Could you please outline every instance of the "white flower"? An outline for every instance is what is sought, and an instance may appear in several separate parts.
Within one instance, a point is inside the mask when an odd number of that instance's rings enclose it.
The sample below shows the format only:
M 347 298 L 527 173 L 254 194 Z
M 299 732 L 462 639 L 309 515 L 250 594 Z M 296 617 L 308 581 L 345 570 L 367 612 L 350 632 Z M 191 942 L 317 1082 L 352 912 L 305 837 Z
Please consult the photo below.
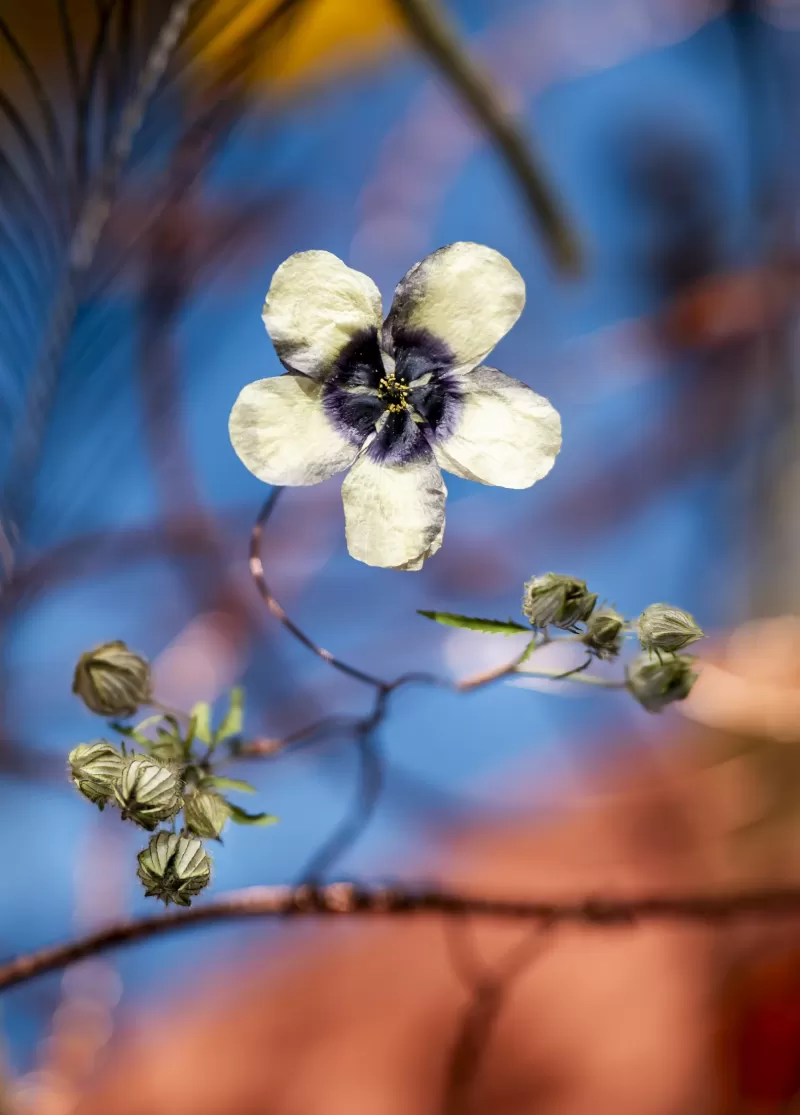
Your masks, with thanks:
M 373 281 L 324 250 L 293 254 L 275 273 L 261 315 L 287 374 L 251 383 L 242 390 L 233 408 L 229 426 L 233 447 L 247 468 L 265 483 L 284 486 L 315 484 L 353 466 L 342 487 L 348 549 L 353 557 L 370 565 L 415 570 L 442 545 L 446 491 L 440 469 L 485 484 L 525 489 L 550 472 L 561 443 L 561 419 L 549 402 L 522 383 L 480 363 L 513 325 L 524 307 L 524 281 L 508 260 L 492 249 L 472 243 L 456 243 L 438 250 L 413 267 L 397 287 L 391 309 L 383 325 L 381 296 Z

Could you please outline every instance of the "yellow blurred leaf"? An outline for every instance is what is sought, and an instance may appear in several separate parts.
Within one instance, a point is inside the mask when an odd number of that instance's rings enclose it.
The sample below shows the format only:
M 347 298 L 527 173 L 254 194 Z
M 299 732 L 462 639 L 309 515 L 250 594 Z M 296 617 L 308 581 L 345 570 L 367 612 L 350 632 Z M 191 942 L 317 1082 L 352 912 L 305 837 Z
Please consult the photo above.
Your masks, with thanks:
M 264 52 L 263 63 L 255 62 L 250 79 L 255 87 L 263 84 L 283 91 L 373 62 L 388 50 L 398 37 L 400 23 L 392 0 L 371 0 L 367 3 L 357 3 L 352 0 L 308 0 L 290 20 L 278 50 Z M 199 55 L 199 61 L 213 69 L 222 64 L 277 5 L 277 0 L 250 0 L 242 5 L 241 0 L 218 0 L 213 9 L 214 26 L 220 27 Z

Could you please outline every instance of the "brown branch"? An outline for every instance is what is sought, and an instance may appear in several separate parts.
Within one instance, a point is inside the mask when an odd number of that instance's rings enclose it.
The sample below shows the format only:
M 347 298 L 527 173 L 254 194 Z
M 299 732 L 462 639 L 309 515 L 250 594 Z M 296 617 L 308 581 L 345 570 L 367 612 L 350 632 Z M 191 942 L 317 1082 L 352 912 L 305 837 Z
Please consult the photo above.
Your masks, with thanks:
M 276 504 L 282 489 L 276 486 L 265 503 L 252 529 L 249 556 L 249 568 L 257 589 L 264 600 L 271 614 L 300 642 L 316 655 L 335 669 L 357 680 L 374 687 L 381 695 L 393 687 L 370 674 L 338 659 L 330 652 L 319 646 L 292 621 L 272 593 L 266 581 L 261 553 L 261 545 L 264 528 Z
M 0 991 L 105 951 L 179 929 L 240 918 L 333 915 L 370 916 L 440 914 L 451 918 L 472 915 L 497 919 L 539 922 L 549 926 L 571 923 L 594 927 L 629 926 L 640 921 L 667 920 L 715 925 L 753 917 L 800 917 L 800 887 L 709 894 L 647 895 L 637 898 L 590 897 L 563 902 L 541 899 L 501 899 L 436 890 L 385 888 L 360 888 L 348 883 L 333 883 L 322 887 L 302 886 L 293 888 L 281 886 L 253 887 L 231 893 L 188 910 L 170 910 L 144 918 L 117 923 L 75 941 L 22 955 L 0 966 Z
M 452 926 L 459 935 L 451 934 L 448 938 L 459 975 L 466 977 L 472 998 L 459 1025 L 447 1075 L 443 1108 L 444 1115 L 459 1115 L 469 1109 L 469 1100 L 484 1059 L 489 1038 L 515 980 L 541 956 L 550 940 L 548 933 L 549 923 L 543 921 L 534 926 L 519 944 L 511 949 L 495 971 L 480 972 L 480 967 L 464 948 L 466 942 L 462 939 L 470 924 L 465 920 L 445 921 L 446 928 Z
M 462 48 L 457 34 L 436 0 L 395 0 L 410 34 L 467 105 L 478 122 L 489 135 L 502 159 L 518 184 L 533 217 L 557 266 L 567 274 L 578 274 L 581 268 L 581 252 L 577 239 L 523 131 L 503 105 L 502 100 L 489 78 L 476 66 Z

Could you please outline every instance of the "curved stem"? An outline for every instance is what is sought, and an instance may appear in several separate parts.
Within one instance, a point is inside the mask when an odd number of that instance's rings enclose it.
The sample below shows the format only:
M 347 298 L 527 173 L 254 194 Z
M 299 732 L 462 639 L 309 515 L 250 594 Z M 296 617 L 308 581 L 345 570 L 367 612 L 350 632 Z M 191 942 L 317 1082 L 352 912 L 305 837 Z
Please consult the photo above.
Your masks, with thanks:
M 359 766 L 359 777 L 355 800 L 345 817 L 337 826 L 333 833 L 315 853 L 300 875 L 301 885 L 317 886 L 328 869 L 346 853 L 366 829 L 374 814 L 383 784 L 383 772 L 381 758 L 373 738 L 369 734 L 361 732 L 356 738 Z
M 557 903 L 547 899 L 496 899 L 442 890 L 383 888 L 361 888 L 342 882 L 319 887 L 263 886 L 236 891 L 187 910 L 168 910 L 143 918 L 120 922 L 66 944 L 48 947 L 17 957 L 0 966 L 0 991 L 26 982 L 39 975 L 56 970 L 104 951 L 176 930 L 247 917 L 322 916 L 332 915 L 393 916 L 437 913 L 451 918 L 472 915 L 498 919 L 604 927 L 627 926 L 643 921 L 665 920 L 716 925 L 749 918 L 791 918 L 800 916 L 800 887 L 710 894 L 652 895 L 624 899 L 590 897 Z
M 521 677 L 530 677 L 551 680 L 567 680 L 579 683 L 597 686 L 609 689 L 621 690 L 627 688 L 627 683 L 623 681 L 612 681 L 595 675 L 578 673 L 578 671 L 586 668 L 587 664 L 579 667 L 575 670 L 565 672 L 552 670 L 524 671 L 518 671 Z
M 578 242 L 545 175 L 522 130 L 504 106 L 500 96 L 489 79 L 472 61 L 461 46 L 457 33 L 448 21 L 437 0 L 395 0 L 409 30 L 420 46 L 468 106 L 479 123 L 489 135 L 506 165 L 519 186 L 531 213 L 557 266 L 566 274 L 578 274 L 581 268 L 581 254 Z
M 261 547 L 264 529 L 282 492 L 282 488 L 274 488 L 261 510 L 252 529 L 249 554 L 249 565 L 252 577 L 260 594 L 265 601 L 269 610 L 289 632 L 296 639 L 324 661 L 340 672 L 382 691 L 388 690 L 391 686 L 380 679 L 338 659 L 330 652 L 319 646 L 290 619 L 270 589 L 266 581 L 261 553 Z

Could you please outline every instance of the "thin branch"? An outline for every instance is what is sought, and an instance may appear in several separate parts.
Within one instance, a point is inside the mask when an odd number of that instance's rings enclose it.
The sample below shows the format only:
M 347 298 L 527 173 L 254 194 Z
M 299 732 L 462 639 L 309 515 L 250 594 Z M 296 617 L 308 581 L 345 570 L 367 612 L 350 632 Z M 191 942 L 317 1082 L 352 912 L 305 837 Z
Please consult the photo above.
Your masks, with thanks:
M 330 836 L 314 854 L 299 876 L 302 884 L 313 886 L 319 885 L 325 874 L 347 852 L 363 833 L 371 821 L 378 803 L 383 783 L 383 765 L 375 740 L 367 732 L 360 732 L 356 739 L 359 767 L 359 776 L 355 798 L 346 815 Z
M 502 104 L 502 100 L 489 78 L 479 69 L 464 50 L 454 29 L 436 0 L 395 0 L 410 32 L 420 47 L 466 103 L 481 126 L 489 134 L 506 166 L 518 184 L 535 221 L 557 266 L 566 274 L 578 274 L 581 268 L 581 252 L 576 235 L 569 224 L 541 166 L 521 128 Z
M 449 917 L 479 916 L 512 921 L 529 921 L 555 925 L 572 923 L 593 927 L 629 926 L 642 921 L 672 921 L 718 925 L 750 918 L 800 918 L 800 887 L 711 894 L 651 895 L 638 898 L 589 897 L 574 901 L 556 902 L 544 899 L 497 899 L 446 891 L 381 888 L 359 888 L 349 883 L 333 883 L 323 887 L 254 887 L 232 893 L 187 910 L 169 910 L 147 917 L 121 922 L 69 943 L 45 948 L 16 958 L 0 966 L 0 991 L 102 952 L 179 929 L 250 917 L 322 916 L 333 915 L 371 916 L 437 914 Z
M 519 666 L 528 659 L 535 648 L 531 641 L 525 648 L 511 663 L 457 682 L 453 685 L 458 692 L 469 692 L 502 679 L 516 672 Z
M 552 670 L 539 670 L 535 671 L 527 669 L 523 671 L 517 671 L 518 676 L 525 678 L 538 678 L 548 680 L 566 680 L 581 684 L 586 684 L 611 689 L 622 690 L 627 688 L 627 681 L 614 681 L 591 674 L 579 673 L 575 670 L 565 672 Z
M 320 658 L 338 671 L 384 692 L 392 687 L 389 684 L 336 658 L 332 653 L 319 646 L 292 621 L 272 593 L 266 581 L 261 553 L 261 547 L 264 528 L 280 496 L 282 488 L 275 488 L 264 504 L 252 530 L 249 557 L 250 570 L 257 588 L 272 615 L 300 642 Z
M 488 1041 L 515 979 L 542 955 L 551 938 L 548 934 L 549 923 L 540 922 L 515 946 L 509 951 L 495 970 L 481 973 L 477 971 L 474 963 L 470 966 L 476 973 L 470 988 L 472 999 L 462 1017 L 448 1068 L 443 1107 L 444 1115 L 458 1115 L 467 1110 L 475 1082 L 486 1054 Z M 453 959 L 458 965 L 457 972 L 463 979 L 467 972 L 463 962 L 469 959 L 464 953 L 464 934 L 470 929 L 466 920 L 445 919 L 445 927 L 454 931 L 448 934 L 448 941 L 454 951 Z

